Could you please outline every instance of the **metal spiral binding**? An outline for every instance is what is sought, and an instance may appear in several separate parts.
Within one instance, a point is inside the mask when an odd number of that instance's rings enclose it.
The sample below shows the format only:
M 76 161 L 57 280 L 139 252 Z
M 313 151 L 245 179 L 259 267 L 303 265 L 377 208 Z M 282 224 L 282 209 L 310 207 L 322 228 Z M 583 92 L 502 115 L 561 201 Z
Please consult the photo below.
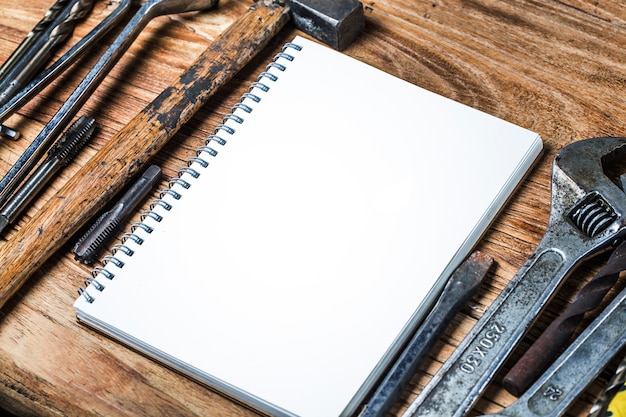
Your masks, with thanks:
M 233 136 L 236 131 L 236 126 L 245 123 L 245 114 L 249 114 L 253 111 L 254 105 L 262 100 L 262 95 L 270 90 L 269 82 L 275 82 L 280 78 L 272 70 L 282 72 L 287 69 L 287 65 L 277 62 L 278 60 L 293 61 L 294 55 L 287 53 L 288 48 L 299 52 L 303 47 L 292 43 L 287 43 L 273 60 L 249 87 L 247 92 L 242 95 L 239 102 L 232 106 L 230 113 L 224 116 L 220 124 L 215 127 L 212 133 L 204 140 L 204 144 L 196 149 L 196 155 L 188 159 L 186 165 L 177 172 L 177 176 L 168 181 L 168 187 L 159 193 L 159 198 L 150 203 L 149 207 L 140 214 L 140 221 L 131 225 L 130 230 L 122 236 L 119 243 L 113 246 L 110 254 L 102 258 L 100 266 L 96 266 L 84 281 L 85 286 L 78 289 L 79 294 L 89 303 L 93 303 L 96 298 L 92 289 L 98 292 L 104 291 L 109 281 L 113 280 L 116 275 L 116 270 L 123 268 L 127 260 L 133 256 L 137 247 L 141 246 L 144 242 L 146 237 L 152 233 L 155 225 L 161 222 L 165 214 L 174 208 L 176 201 L 181 199 L 186 191 L 192 187 L 194 179 L 198 178 L 210 165 L 208 157 L 215 157 L 219 154 L 214 145 L 224 146 L 228 143 L 224 135 Z
M 124 243 L 128 240 L 132 240 L 135 244 L 139 245 L 143 244 L 144 239 L 139 236 L 131 231 L 132 232 L 126 232 L 121 238 L 121 242 Z

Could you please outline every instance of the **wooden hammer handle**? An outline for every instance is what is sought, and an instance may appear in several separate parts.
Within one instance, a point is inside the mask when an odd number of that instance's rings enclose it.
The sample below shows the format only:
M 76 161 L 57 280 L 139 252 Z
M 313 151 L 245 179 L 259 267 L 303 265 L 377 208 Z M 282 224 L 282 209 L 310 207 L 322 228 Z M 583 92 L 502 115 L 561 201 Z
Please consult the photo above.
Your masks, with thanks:
M 259 1 L 217 38 L 212 44 L 176 82 L 166 89 L 112 138 L 45 205 L 42 209 L 9 240 L 0 249 L 0 308 L 43 263 L 70 238 L 138 172 L 151 157 L 157 153 L 178 130 L 214 93 L 217 89 L 228 81 L 264 47 L 289 19 L 288 10 L 272 1 Z

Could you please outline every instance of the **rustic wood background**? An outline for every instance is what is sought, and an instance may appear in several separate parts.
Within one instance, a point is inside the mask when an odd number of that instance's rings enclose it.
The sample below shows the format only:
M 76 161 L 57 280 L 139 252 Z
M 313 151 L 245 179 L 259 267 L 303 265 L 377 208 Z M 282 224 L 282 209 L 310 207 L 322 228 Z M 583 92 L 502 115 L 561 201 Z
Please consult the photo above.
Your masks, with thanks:
M 549 212 L 551 163 L 558 150 L 571 142 L 593 136 L 623 136 L 626 125 L 626 68 L 623 51 L 626 44 L 626 7 L 621 0 L 520 0 L 513 2 L 494 0 L 382 0 L 364 2 L 367 24 L 365 33 L 345 53 L 408 81 L 539 133 L 545 140 L 544 156 L 478 246 L 496 259 L 497 267 L 472 302 L 458 315 L 390 414 L 399 416 L 535 248 L 546 227 Z M 74 261 L 69 243 L 60 249 L 0 311 L 0 406 L 16 414 L 41 416 L 140 415 L 251 416 L 257 414 L 76 323 L 72 303 L 91 268 Z M 94 116 L 101 125 L 93 141 L 1 238 L 1 246 L 14 244 L 10 238 L 77 169 L 192 62 L 212 40 L 251 5 L 251 0 L 221 0 L 218 10 L 155 18 L 79 113 Z M 162 167 L 166 178 L 173 177 L 282 45 L 298 32 L 288 26 L 259 56 L 208 104 L 178 133 L 154 161 Z M 22 140 L 0 142 L 0 174 L 4 174 L 93 64 L 107 42 L 83 60 L 6 123 L 22 132 Z M 0 0 L 0 62 L 5 60 L 51 5 L 51 0 Z M 521 345 L 512 360 L 566 304 L 607 257 L 603 255 L 585 264 L 563 287 Z M 472 415 L 497 411 L 516 399 L 498 386 L 496 380 L 476 406 Z M 97 1 L 89 18 L 76 27 L 70 45 L 85 34 L 119 4 L 112 1 Z M 618 357 L 567 415 L 583 417 L 609 377 Z M 144 205 L 157 196 L 157 189 Z M 615 290 L 625 285 L 622 279 Z

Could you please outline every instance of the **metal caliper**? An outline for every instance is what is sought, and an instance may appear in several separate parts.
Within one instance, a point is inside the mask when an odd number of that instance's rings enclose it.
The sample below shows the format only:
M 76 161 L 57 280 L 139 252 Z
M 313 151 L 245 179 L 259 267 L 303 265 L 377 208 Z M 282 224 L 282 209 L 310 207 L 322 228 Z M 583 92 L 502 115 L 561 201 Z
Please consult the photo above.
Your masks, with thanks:
M 558 153 L 553 164 L 552 175 L 551 210 L 547 229 L 536 249 L 430 382 L 404 413 L 403 417 L 431 416 L 442 417 L 460 417 L 465 416 L 563 281 L 582 261 L 614 246 L 626 236 L 626 195 L 621 177 L 626 171 L 626 138 L 600 137 L 572 143 Z

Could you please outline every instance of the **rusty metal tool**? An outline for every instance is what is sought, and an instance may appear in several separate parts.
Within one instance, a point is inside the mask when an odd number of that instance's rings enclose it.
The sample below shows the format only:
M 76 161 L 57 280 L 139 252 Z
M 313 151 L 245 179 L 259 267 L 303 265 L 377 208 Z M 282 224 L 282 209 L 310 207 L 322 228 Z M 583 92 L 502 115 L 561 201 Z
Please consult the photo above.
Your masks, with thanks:
M 362 4 L 356 0 L 325 1 L 315 0 L 286 0 L 285 4 L 289 7 L 293 25 L 297 28 L 330 46 L 341 51 L 349 46 L 353 41 L 364 29 L 364 13 Z
M 136 38 L 150 21 L 157 16 L 207 9 L 215 6 L 218 0 L 147 0 L 140 8 L 121 32 L 55 114 L 0 181 L 0 205 L 4 204 L 37 163 L 53 142 L 62 132 L 89 97 Z
M 69 67 L 81 57 L 107 33 L 116 26 L 130 9 L 132 2 L 131 0 L 121 0 L 116 8 L 104 19 L 86 35 L 83 37 L 58 59 L 47 68 L 40 73 L 26 86 L 17 92 L 4 104 L 0 108 L 0 122 L 5 120 L 18 109 L 40 92 Z
M 72 0 L 56 2 L 57 8 L 53 5 L 54 15 L 50 22 L 45 18 L 46 24 L 44 30 L 34 30 L 35 36 L 27 37 L 26 48 L 18 48 L 18 57 L 9 56 L 10 68 L 3 77 L 0 83 L 0 107 L 7 102 L 46 65 L 55 48 L 67 40 L 71 34 L 77 21 L 82 19 L 92 10 L 93 0 Z M 38 26 L 43 26 L 41 21 Z
M 404 417 L 417 416 L 465 416 L 564 280 L 582 261 L 611 248 L 626 235 L 626 194 L 619 178 L 625 172 L 626 150 L 626 138 L 602 137 L 575 142 L 562 149 L 555 158 L 552 171 L 552 201 L 548 227 L 536 249 L 417 398 L 404 413 Z
M 561 349 L 569 342 L 579 326 L 586 312 L 590 311 L 599 306 L 606 295 L 618 280 L 620 272 L 626 269 L 626 242 L 623 242 L 614 250 L 606 264 L 578 293 L 573 301 L 542 333 L 538 338 L 508 372 L 504 378 L 502 384 L 508 391 L 517 396 L 521 395 L 558 355 Z
M 82 19 L 92 8 L 93 0 L 59 0 L 49 8 L 43 19 L 39 21 L 2 65 L 0 69 L 0 106 L 10 99 L 12 95 L 22 87 L 38 71 L 45 65 L 53 49 L 68 38 L 76 21 Z M 16 140 L 21 136 L 16 130 L 0 125 L 0 136 Z
M 485 278 L 493 263 L 493 258 L 477 250 L 469 256 L 454 272 L 449 279 L 437 301 L 433 307 L 384 378 L 368 402 L 365 409 L 360 413 L 358 417 L 381 417 L 386 415 L 397 400 L 405 386 L 416 372 L 441 334 L 450 323 L 452 319 L 476 292 Z
M 43 263 L 74 234 L 147 163 L 211 96 L 259 52 L 290 19 L 290 9 L 277 1 L 259 0 L 214 41 L 208 49 L 172 85 L 168 87 L 111 139 L 43 207 L 0 248 L 0 308 Z M 350 0 L 342 0 L 333 2 L 339 4 Z
M 626 344 L 626 333 L 624 326 L 626 319 L 626 290 L 623 290 L 592 323 L 585 329 L 542 376 L 515 402 L 498 413 L 486 417 L 561 417 L 612 359 Z
M 27 35 L 18 46 L 0 66 L 0 81 L 4 80 L 6 75 L 24 56 L 41 36 L 44 36 L 45 31 L 51 27 L 59 14 L 67 7 L 68 0 L 57 0 L 46 12 L 44 16 Z
M 21 63 L 30 60 L 26 56 L 33 53 L 36 53 L 37 43 L 40 39 L 48 36 L 55 26 L 64 21 L 71 10 L 81 0 L 57 0 L 46 12 L 43 18 L 38 22 L 6 60 L 0 65 L 0 81 L 3 82 L 10 71 Z M 79 9 L 83 9 L 83 6 L 78 6 Z M 91 4 L 87 5 L 91 9 Z M 92 3 L 91 0 L 87 3 Z
M 156 165 L 151 165 L 143 174 L 123 195 L 111 208 L 103 213 L 77 242 L 74 246 L 73 250 L 75 255 L 75 259 L 85 264 L 89 264 L 95 261 L 100 254 L 111 241 L 122 226 L 124 221 L 152 189 L 161 177 L 161 169 Z
M 45 186 L 60 169 L 69 164 L 82 148 L 91 138 L 95 130 L 95 119 L 87 116 L 81 116 L 62 136 L 51 148 L 46 159 L 42 162 L 24 184 L 7 203 L 0 211 L 0 232 L 4 230 L 22 211 Z

